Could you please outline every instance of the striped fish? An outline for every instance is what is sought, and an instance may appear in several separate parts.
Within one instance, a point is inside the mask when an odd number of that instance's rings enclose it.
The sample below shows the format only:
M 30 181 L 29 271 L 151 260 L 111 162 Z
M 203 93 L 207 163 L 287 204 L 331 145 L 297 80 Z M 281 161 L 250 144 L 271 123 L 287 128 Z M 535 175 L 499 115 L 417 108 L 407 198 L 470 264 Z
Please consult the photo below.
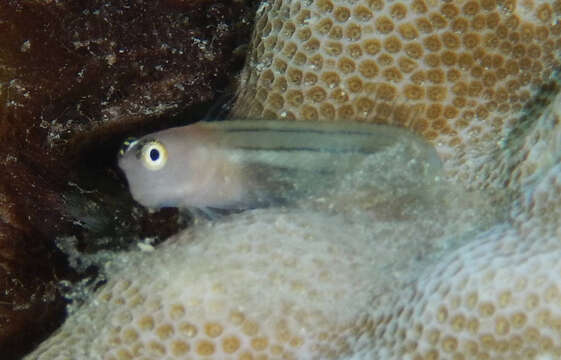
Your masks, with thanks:
M 233 120 L 220 122 L 202 122 L 182 127 L 173 128 L 147 135 L 139 139 L 126 141 L 121 149 L 118 162 L 127 179 L 133 198 L 144 206 L 154 209 L 163 207 L 233 209 L 242 209 L 280 205 L 288 205 L 312 197 L 325 196 L 340 183 L 342 179 L 350 173 L 362 171 L 365 159 L 396 146 L 402 146 L 410 158 L 423 165 L 421 176 L 437 174 L 441 167 L 441 162 L 432 146 L 416 135 L 405 129 L 382 125 L 348 123 L 336 123 Z M 362 175 L 368 181 L 368 171 Z

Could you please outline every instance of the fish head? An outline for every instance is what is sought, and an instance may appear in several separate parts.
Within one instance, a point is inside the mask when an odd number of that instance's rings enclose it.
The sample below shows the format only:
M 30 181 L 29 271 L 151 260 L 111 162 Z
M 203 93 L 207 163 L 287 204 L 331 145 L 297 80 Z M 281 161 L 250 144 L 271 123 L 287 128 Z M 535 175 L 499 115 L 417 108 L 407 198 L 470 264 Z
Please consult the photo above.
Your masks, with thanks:
M 201 182 L 208 177 L 209 168 L 204 166 L 209 152 L 203 141 L 192 134 L 186 126 L 181 128 L 173 128 L 147 135 L 138 139 L 126 139 L 119 153 L 118 164 L 127 180 L 132 197 L 143 206 L 153 209 L 165 207 L 188 207 L 194 204 L 189 204 L 189 195 L 200 191 Z

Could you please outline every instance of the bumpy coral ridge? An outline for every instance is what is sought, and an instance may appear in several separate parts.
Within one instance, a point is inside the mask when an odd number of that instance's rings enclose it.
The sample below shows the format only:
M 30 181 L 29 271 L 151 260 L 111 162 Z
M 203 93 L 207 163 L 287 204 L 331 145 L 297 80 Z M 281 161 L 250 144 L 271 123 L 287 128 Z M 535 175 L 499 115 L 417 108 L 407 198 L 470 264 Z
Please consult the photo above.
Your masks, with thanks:
M 131 259 L 125 271 L 108 282 L 88 306 L 69 320 L 58 334 L 42 345 L 32 359 L 59 359 L 64 356 L 83 359 L 182 358 L 249 359 L 268 359 L 275 358 L 296 359 L 308 358 L 317 353 L 333 356 L 349 349 L 352 338 L 345 335 L 344 325 L 351 323 L 356 311 L 368 305 L 369 289 L 376 283 L 371 280 L 374 251 L 361 251 L 366 244 L 365 234 L 335 218 L 327 219 L 316 216 L 285 215 L 262 213 L 240 217 L 236 220 L 182 233 L 158 250 L 158 255 L 150 254 Z M 340 244 L 324 237 L 326 233 L 322 229 L 327 230 Z M 352 273 L 354 281 L 347 281 Z
M 357 1 L 317 0 L 298 1 L 274 0 L 263 3 L 258 16 L 249 61 L 242 75 L 234 115 L 267 118 L 336 120 L 351 119 L 384 123 L 411 128 L 433 142 L 442 156 L 460 160 L 454 172 L 464 170 L 463 175 L 468 176 L 479 164 L 474 162 L 474 153 L 487 154 L 496 148 L 499 140 L 520 116 L 525 105 L 537 92 L 539 86 L 551 80 L 553 69 L 561 65 L 561 1 L 470 0 L 466 1 L 389 1 L 383 0 Z M 473 152 L 468 157 L 464 151 Z

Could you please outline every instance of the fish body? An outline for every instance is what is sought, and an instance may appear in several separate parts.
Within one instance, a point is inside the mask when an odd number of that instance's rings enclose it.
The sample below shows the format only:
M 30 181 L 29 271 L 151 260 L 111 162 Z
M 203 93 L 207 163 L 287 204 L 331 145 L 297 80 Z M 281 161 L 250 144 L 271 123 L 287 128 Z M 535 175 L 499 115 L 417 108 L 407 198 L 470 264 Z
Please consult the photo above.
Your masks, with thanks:
M 337 186 L 341 179 L 348 173 L 359 170 L 365 158 L 399 144 L 406 147 L 412 159 L 422 161 L 424 173 L 438 172 L 441 166 L 440 160 L 433 147 L 422 139 L 407 130 L 390 126 L 352 123 L 337 124 L 331 123 L 233 120 L 220 122 L 202 122 L 186 126 L 173 128 L 147 135 L 135 141 L 126 143 L 119 156 L 119 165 L 126 176 L 133 198 L 141 204 L 149 208 L 173 207 L 190 208 L 242 209 L 290 204 L 314 196 L 322 196 Z

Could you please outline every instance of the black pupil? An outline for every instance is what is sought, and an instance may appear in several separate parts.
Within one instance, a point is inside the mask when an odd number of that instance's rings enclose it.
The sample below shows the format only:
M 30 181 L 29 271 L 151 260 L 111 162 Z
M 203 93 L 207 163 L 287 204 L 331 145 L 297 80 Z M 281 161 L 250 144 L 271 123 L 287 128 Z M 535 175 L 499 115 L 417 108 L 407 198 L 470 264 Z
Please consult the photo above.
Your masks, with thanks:
M 160 155 L 159 151 L 156 149 L 151 149 L 149 154 L 152 161 L 157 161 L 159 159 Z

